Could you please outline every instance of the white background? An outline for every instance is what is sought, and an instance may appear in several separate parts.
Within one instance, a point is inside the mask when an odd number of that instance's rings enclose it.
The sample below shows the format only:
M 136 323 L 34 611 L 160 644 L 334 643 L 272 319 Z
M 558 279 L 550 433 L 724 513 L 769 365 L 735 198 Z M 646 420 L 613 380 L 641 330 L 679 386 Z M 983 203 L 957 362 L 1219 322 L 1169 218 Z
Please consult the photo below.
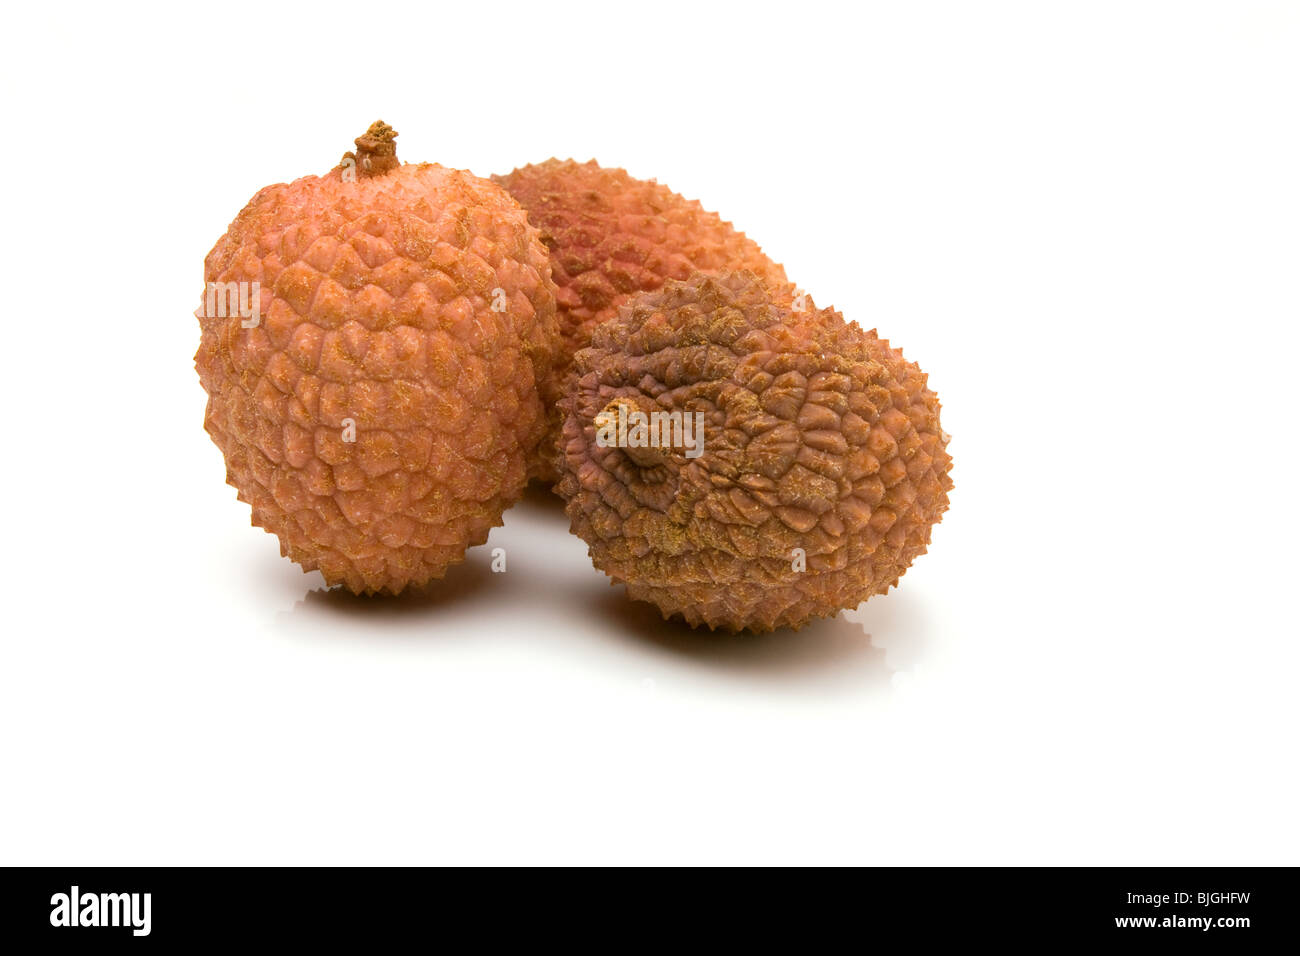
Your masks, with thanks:
M 559 862 L 1297 864 L 1296 357 L 1300 280 L 1300 5 L 1284 3 L 552 4 L 387 4 L 11 5 L 3 38 L 4 228 L 3 502 L 5 603 L 0 665 L 0 862 L 50 864 Z M 250 523 L 202 426 L 204 397 L 193 368 L 203 256 L 258 187 L 327 170 L 376 117 L 400 129 L 399 156 L 491 173 L 557 155 L 622 167 L 702 201 L 754 237 L 814 297 L 905 347 L 940 394 L 955 463 L 952 509 L 898 591 L 800 633 L 729 639 L 669 626 L 607 584 L 544 490 L 510 510 L 488 545 L 508 548 L 508 572 L 493 575 L 482 547 L 424 598 L 362 600 L 327 592 Z

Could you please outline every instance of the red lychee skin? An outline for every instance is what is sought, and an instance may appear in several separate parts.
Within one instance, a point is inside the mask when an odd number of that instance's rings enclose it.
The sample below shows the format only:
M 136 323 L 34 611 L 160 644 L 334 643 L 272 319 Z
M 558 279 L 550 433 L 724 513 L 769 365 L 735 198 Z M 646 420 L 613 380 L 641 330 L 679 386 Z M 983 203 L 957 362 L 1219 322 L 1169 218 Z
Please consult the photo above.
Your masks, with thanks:
M 562 340 L 562 353 L 556 368 L 558 394 L 566 390 L 563 380 L 575 353 L 589 344 L 594 327 L 614 316 L 631 295 L 660 288 L 667 279 L 685 280 L 694 273 L 750 270 L 774 288 L 787 284 L 784 269 L 765 255 L 757 244 L 720 217 L 656 182 L 636 179 L 621 169 L 552 158 L 494 178 L 522 204 L 551 254 Z M 544 460 L 534 464 L 534 471 L 550 481 L 556 477 L 552 455 L 559 428 L 558 414 L 552 414 L 549 438 L 540 449 Z
M 929 542 L 931 531 L 948 506 L 951 461 L 939 420 L 939 403 L 920 370 L 887 343 L 828 309 L 798 311 L 788 289 L 772 291 L 751 273 L 666 282 L 661 290 L 635 297 L 595 331 L 590 347 L 578 352 L 562 406 L 563 428 L 558 485 L 574 533 L 586 541 L 594 564 L 635 598 L 657 604 L 665 617 L 732 631 L 766 631 L 835 615 L 891 588 Z M 679 450 L 606 447 L 596 441 L 598 418 L 619 406 L 705 414 L 703 452 L 693 460 Z M 795 548 L 802 550 L 806 567 L 798 569 Z
M 439 578 L 473 545 L 481 544 L 527 483 L 527 465 L 543 434 L 545 414 L 537 383 L 549 380 L 559 341 L 548 255 L 519 205 L 500 187 L 467 173 L 431 164 L 397 164 L 393 153 L 390 163 L 358 164 L 354 182 L 341 169 L 261 189 L 241 212 L 205 260 L 205 282 L 260 282 L 261 322 L 256 328 L 242 328 L 240 316 L 199 318 L 203 337 L 194 361 L 209 400 L 204 425 L 226 458 L 227 480 L 252 507 L 252 522 L 279 537 L 283 555 L 356 593 L 395 592 Z M 355 423 L 355 442 L 345 441 L 345 419 Z

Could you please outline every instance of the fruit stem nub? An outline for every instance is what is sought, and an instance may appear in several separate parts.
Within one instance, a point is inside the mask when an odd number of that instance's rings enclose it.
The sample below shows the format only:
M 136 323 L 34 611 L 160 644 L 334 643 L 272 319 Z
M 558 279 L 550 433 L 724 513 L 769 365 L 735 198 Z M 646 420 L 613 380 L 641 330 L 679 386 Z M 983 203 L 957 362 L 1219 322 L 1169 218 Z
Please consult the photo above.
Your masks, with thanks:
M 640 413 L 648 418 L 658 408 L 654 404 L 631 396 L 619 396 L 610 401 L 594 418 L 593 423 L 597 429 L 617 429 L 621 408 L 628 417 L 635 413 Z M 627 457 L 640 467 L 651 468 L 665 463 L 672 455 L 672 451 L 661 447 L 641 446 L 619 446 Z
M 364 178 L 379 176 L 401 166 L 396 154 L 395 138 L 399 135 L 393 128 L 381 120 L 376 120 L 363 135 L 355 139 L 356 152 L 345 153 L 343 158 L 345 162 L 350 158 L 355 162 L 357 177 Z

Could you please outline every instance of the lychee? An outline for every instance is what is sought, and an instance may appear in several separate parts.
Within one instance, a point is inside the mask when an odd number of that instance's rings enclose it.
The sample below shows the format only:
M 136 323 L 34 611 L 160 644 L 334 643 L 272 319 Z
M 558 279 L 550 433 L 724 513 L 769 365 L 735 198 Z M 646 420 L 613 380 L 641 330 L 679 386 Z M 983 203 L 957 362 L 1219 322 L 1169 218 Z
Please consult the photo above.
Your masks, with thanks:
M 775 288 L 787 283 L 783 268 L 765 255 L 757 244 L 718 216 L 656 182 L 637 179 L 621 169 L 603 168 L 596 163 L 552 159 L 493 177 L 523 205 L 551 254 L 563 348 L 555 373 L 561 382 L 574 354 L 589 343 L 593 327 L 616 314 L 619 306 L 633 294 L 657 289 L 668 279 L 684 280 L 696 272 L 751 270 Z M 550 435 L 540 448 L 543 459 L 536 468 L 543 477 L 553 479 L 553 444 L 559 428 L 558 414 L 552 414 Z
M 786 289 L 772 289 L 751 272 L 714 277 L 699 275 L 629 299 L 616 317 L 595 328 L 590 347 L 577 353 L 561 409 L 563 424 L 558 485 L 574 533 L 586 540 L 594 564 L 635 597 L 695 626 L 756 631 L 792 627 L 851 608 L 893 586 L 927 544 L 948 503 L 950 459 L 939 420 L 939 403 L 924 374 L 885 341 Z
M 208 401 L 204 426 L 225 457 L 228 481 L 252 508 L 252 522 L 277 535 L 284 555 L 357 593 L 395 592 L 436 579 L 501 522 L 502 511 L 520 496 L 546 421 L 539 384 L 551 381 L 558 335 L 548 253 L 519 205 L 499 185 L 437 164 L 402 164 L 397 160 L 393 130 L 380 121 L 355 141 L 357 149 L 330 172 L 264 188 L 245 206 L 205 259 L 206 292 L 196 364 Z

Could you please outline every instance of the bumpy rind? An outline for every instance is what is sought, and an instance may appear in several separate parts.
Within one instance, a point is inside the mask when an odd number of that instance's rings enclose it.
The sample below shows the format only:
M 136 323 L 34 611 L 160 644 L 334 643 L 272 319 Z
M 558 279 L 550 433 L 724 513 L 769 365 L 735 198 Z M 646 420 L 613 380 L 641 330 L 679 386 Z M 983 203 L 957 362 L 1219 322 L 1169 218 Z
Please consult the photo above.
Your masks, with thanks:
M 660 288 L 668 279 L 685 280 L 694 273 L 751 270 L 775 288 L 788 282 L 782 266 L 772 261 L 754 241 L 715 214 L 654 181 L 639 180 L 620 169 L 554 158 L 492 178 L 507 189 L 525 208 L 551 254 L 562 340 L 561 356 L 556 369 L 558 393 L 565 391 L 564 377 L 575 353 L 589 344 L 593 328 L 613 316 L 630 296 Z M 552 453 L 559 430 L 558 412 L 551 415 L 550 432 L 533 470 L 542 478 L 554 480 Z
M 545 407 L 538 384 L 552 381 L 559 336 L 548 254 L 519 206 L 500 186 L 435 164 L 406 164 L 376 176 L 352 178 L 342 169 L 263 189 L 248 203 L 205 259 L 205 282 L 259 282 L 261 322 L 245 329 L 240 318 L 199 315 L 202 335 L 195 363 L 209 397 L 204 425 L 226 458 L 227 480 L 252 507 L 252 522 L 279 537 L 283 555 L 356 593 L 398 592 L 440 577 L 501 522 L 501 514 L 521 493 L 545 427 Z M 355 425 L 355 442 L 344 440 L 348 419 Z
M 662 290 L 636 297 L 594 332 L 590 347 L 576 354 L 569 391 L 561 401 L 563 420 L 557 491 L 564 497 L 573 532 L 587 541 L 593 562 L 637 599 L 656 603 L 667 619 L 678 615 L 692 626 L 757 631 L 800 625 L 857 606 L 872 595 L 886 592 L 925 548 L 948 503 L 951 461 L 939 420 L 940 405 L 922 372 L 877 335 L 845 322 L 839 313 L 789 298 L 789 290 L 772 290 L 751 273 L 666 282 Z M 595 419 L 622 401 L 643 409 L 704 413 L 704 451 L 694 460 L 676 451 L 647 466 L 621 448 L 597 444 Z M 801 548 L 807 569 L 797 571 L 799 552 Z

